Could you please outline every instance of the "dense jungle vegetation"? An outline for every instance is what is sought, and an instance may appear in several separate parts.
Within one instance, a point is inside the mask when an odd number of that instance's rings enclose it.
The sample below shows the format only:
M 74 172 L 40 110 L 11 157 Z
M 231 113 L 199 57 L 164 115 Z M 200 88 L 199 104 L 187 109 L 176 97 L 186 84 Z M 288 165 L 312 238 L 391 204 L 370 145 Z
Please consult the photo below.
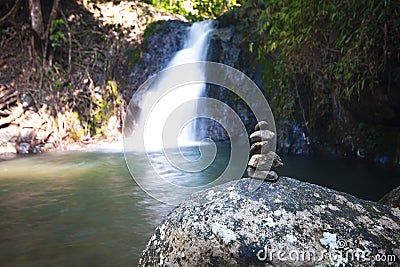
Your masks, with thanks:
M 301 118 L 311 134 L 324 135 L 325 143 L 340 142 L 342 147 L 357 144 L 364 147 L 366 153 L 384 154 L 389 151 L 399 157 L 399 122 L 400 108 L 399 97 L 400 75 L 400 30 L 398 26 L 400 22 L 400 4 L 395 1 L 271 1 L 265 2 L 265 9 L 260 10 L 259 38 L 255 44 L 262 62 L 267 54 L 272 60 L 267 62 L 268 78 L 274 83 L 265 83 L 269 90 L 273 91 L 279 88 L 277 100 L 284 111 L 279 113 L 291 112 L 295 108 L 300 112 Z
M 362 154 L 387 155 L 397 161 L 400 157 L 400 90 L 400 5 L 399 1 L 381 0 L 363 1 L 266 0 L 225 0 L 190 1 L 176 0 L 143 0 L 157 8 L 183 16 L 190 21 L 213 19 L 225 13 L 246 8 L 252 15 L 244 13 L 240 20 L 245 21 L 255 17 L 247 31 L 247 49 L 257 57 L 257 64 L 263 65 L 263 88 L 270 101 L 277 119 L 290 118 L 301 122 L 307 130 L 316 145 L 332 145 L 354 150 L 354 143 L 363 148 Z M 126 2 L 84 0 L 65 3 L 58 0 L 0 0 L 0 10 L 1 46 L 3 50 L 0 63 L 2 67 L 1 83 L 16 86 L 23 84 L 25 89 L 19 92 L 20 96 L 29 97 L 40 107 L 40 103 L 47 103 L 50 115 L 60 118 L 70 109 L 83 125 L 66 132 L 73 133 L 75 139 L 105 134 L 106 121 L 113 116 L 121 117 L 122 110 L 131 93 L 127 79 L 126 49 L 140 44 L 140 38 L 134 39 L 125 38 L 123 25 L 100 24 L 91 17 L 96 11 L 96 3 L 117 5 Z M 15 70 L 12 65 L 18 59 L 28 64 L 20 70 Z M 82 7 L 92 6 L 91 13 Z M 152 18 L 142 24 L 152 23 Z M 68 118 L 64 118 L 64 124 L 68 124 Z M 15 60 L 10 59 L 14 54 Z
M 300 121 L 313 140 L 315 147 L 330 146 L 334 151 L 337 147 L 343 154 L 356 153 L 362 157 L 377 157 L 388 156 L 396 161 L 400 160 L 400 91 L 400 6 L 399 2 L 387 0 L 381 1 L 343 1 L 339 0 L 325 1 L 301 0 L 215 1 L 190 1 L 167 1 L 154 0 L 149 3 L 173 12 L 177 12 L 190 20 L 212 19 L 236 7 L 246 10 L 240 19 L 243 23 L 255 14 L 256 20 L 251 23 L 246 40 L 249 50 L 258 54 L 258 64 L 263 65 L 263 87 L 277 119 L 291 118 L 296 121 Z

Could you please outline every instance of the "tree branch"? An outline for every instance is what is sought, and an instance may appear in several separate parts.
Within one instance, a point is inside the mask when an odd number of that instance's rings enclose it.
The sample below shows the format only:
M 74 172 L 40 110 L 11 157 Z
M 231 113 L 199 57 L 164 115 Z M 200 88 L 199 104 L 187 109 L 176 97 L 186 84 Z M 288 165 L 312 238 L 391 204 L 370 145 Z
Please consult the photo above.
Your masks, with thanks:
M 6 21 L 7 21 L 9 17 L 13 15 L 14 12 L 18 9 L 19 5 L 19 4 L 21 0 L 16 0 L 13 7 L 12 8 L 6 15 L 1 18 L 0 19 L 0 25 Z
M 23 112 L 23 108 L 22 104 L 19 103 L 15 109 L 13 109 L 12 113 L 8 117 L 0 119 L 0 128 L 3 125 L 8 124 L 15 120 L 15 119 L 20 117 L 21 116 Z

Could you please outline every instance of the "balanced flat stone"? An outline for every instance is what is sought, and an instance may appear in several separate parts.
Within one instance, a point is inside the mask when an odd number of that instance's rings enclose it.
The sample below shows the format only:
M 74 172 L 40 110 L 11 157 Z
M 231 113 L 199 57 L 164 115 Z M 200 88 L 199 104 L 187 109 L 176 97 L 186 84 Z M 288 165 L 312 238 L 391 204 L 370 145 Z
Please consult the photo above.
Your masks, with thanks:
M 268 124 L 266 121 L 261 121 L 257 123 L 254 128 L 254 131 L 263 130 L 267 130 Z
M 248 166 L 247 171 L 249 177 L 254 179 L 270 181 L 271 182 L 276 181 L 278 180 L 278 176 L 276 172 L 274 171 L 260 171 L 253 167 L 249 167 Z
M 266 154 L 271 150 L 268 145 L 270 143 L 267 141 L 260 141 L 262 142 L 257 142 L 253 144 L 250 148 L 250 155 L 259 154 Z
M 266 154 L 256 154 L 251 157 L 249 161 L 248 166 L 250 166 L 256 168 L 261 171 L 277 170 L 279 168 L 283 166 L 283 163 L 281 159 L 275 152 L 271 151 Z
M 273 139 L 275 135 L 274 132 L 273 132 L 269 130 L 258 130 L 260 131 L 256 131 L 250 135 L 250 141 L 253 142 L 257 142 L 269 140 Z

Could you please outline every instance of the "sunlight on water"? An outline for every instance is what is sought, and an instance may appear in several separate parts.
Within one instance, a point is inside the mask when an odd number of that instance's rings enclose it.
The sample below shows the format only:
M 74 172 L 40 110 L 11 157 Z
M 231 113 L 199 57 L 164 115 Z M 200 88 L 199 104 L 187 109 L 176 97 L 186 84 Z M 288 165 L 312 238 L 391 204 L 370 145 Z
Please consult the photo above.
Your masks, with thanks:
M 122 153 L 85 152 L 67 152 L 49 153 L 32 157 L 22 157 L 12 161 L 0 162 L 0 266 L 135 266 L 143 249 L 158 223 L 173 207 L 159 202 L 145 194 L 130 176 Z M 193 175 L 172 169 L 154 153 L 152 157 L 158 164 L 159 169 L 173 182 L 187 186 L 207 183 L 223 169 L 229 156 L 228 149 L 222 149 L 214 163 L 215 165 L 204 172 Z M 141 163 L 147 156 L 142 153 L 135 153 L 135 172 L 146 176 L 147 170 Z M 198 148 L 184 148 L 183 154 L 192 160 L 200 157 Z M 176 199 L 176 192 L 168 192 L 160 188 L 166 198 Z M 179 149 L 172 153 L 180 154 Z
M 0 163 L 0 266 L 136 266 L 141 253 L 156 227 L 173 207 L 161 203 L 146 195 L 133 180 L 129 173 L 122 153 L 98 152 L 60 152 L 20 158 Z M 399 184 L 399 173 L 374 166 L 366 162 L 338 161 L 308 157 L 283 157 L 285 165 L 280 174 L 288 175 L 349 192 L 362 198 L 375 199 Z M 161 172 L 165 173 L 171 182 L 191 187 L 209 182 L 220 174 L 229 159 L 229 146 L 219 146 L 217 156 L 212 165 L 203 172 L 192 174 L 174 169 L 158 158 L 156 151 L 152 156 Z M 142 163 L 147 161 L 147 154 L 135 153 L 133 157 L 135 162 L 135 172 L 145 175 L 148 171 Z M 199 148 L 184 148 L 182 152 L 189 159 L 199 158 Z M 163 188 L 159 188 L 166 198 L 174 199 L 178 197 L 175 191 L 169 192 Z M 181 154 L 177 150 L 172 153 Z
M 151 234 L 161 219 L 171 208 L 148 197 L 138 188 L 131 178 L 124 163 L 123 155 L 119 153 L 106 154 L 106 153 L 69 152 L 42 155 L 35 157 L 29 157 L 1 163 L 0 184 L 0 266 L 130 266 L 135 265 L 142 250 Z

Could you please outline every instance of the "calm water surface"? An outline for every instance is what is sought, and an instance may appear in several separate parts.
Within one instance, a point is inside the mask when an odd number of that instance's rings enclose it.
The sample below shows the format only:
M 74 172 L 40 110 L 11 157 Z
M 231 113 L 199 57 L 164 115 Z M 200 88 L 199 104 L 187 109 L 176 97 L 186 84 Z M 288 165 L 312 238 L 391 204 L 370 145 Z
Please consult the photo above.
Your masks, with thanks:
M 161 203 L 147 196 L 130 176 L 121 152 L 61 152 L 21 158 L 0 163 L 0 266 L 136 266 L 141 252 L 157 225 L 173 207 Z M 399 171 L 387 170 L 361 162 L 336 161 L 305 157 L 284 157 L 286 165 L 280 174 L 292 176 L 351 193 L 359 197 L 375 200 L 399 184 Z M 217 167 L 210 171 L 219 174 L 226 164 L 229 153 L 223 152 L 214 160 Z M 209 182 L 210 170 L 203 175 L 196 175 L 196 181 Z M 143 159 L 143 155 L 137 154 L 137 171 L 146 171 L 140 169 L 140 163 Z M 175 192 L 164 192 L 168 197 L 175 198 Z M 190 184 L 190 177 L 179 177 Z

